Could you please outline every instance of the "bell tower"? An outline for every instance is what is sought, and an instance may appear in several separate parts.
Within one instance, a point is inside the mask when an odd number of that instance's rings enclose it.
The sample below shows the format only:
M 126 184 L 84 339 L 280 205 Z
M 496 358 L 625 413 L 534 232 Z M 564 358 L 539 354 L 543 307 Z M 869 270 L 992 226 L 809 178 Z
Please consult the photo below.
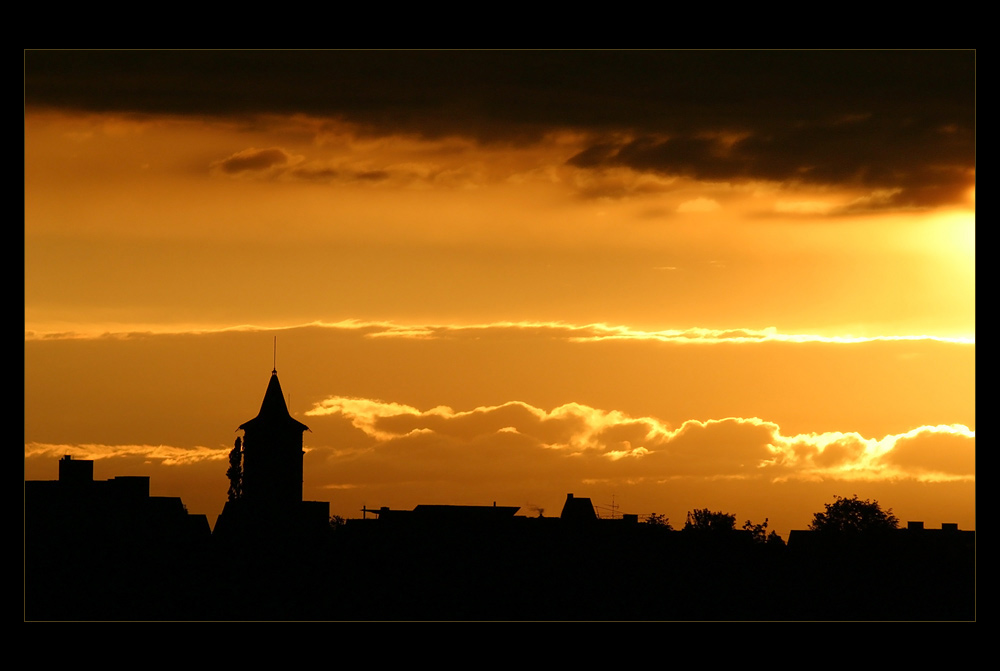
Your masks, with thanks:
M 303 432 L 309 429 L 290 415 L 281 388 L 275 368 L 271 374 L 259 413 L 252 419 L 237 427 L 244 432 L 242 444 L 243 453 L 242 500 L 250 507 L 276 512 L 282 509 L 290 509 L 302 503 L 303 469 Z

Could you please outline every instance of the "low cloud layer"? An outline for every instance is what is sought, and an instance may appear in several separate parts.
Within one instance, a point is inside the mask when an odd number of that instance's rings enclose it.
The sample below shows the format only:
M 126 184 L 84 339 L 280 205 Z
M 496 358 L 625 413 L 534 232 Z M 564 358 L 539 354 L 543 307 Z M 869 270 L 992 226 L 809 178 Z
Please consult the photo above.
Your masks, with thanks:
M 322 444 L 307 447 L 313 455 L 359 476 L 359 482 L 341 481 L 327 483 L 332 487 L 360 486 L 373 477 L 383 481 L 390 473 L 402 478 L 531 478 L 543 473 L 567 470 L 584 479 L 638 479 L 654 482 L 678 478 L 713 479 L 761 479 L 767 481 L 832 479 L 850 481 L 912 479 L 925 482 L 975 480 L 975 432 L 962 425 L 919 427 L 905 433 L 876 438 L 846 433 L 784 435 L 777 424 L 756 418 L 727 418 L 715 420 L 689 420 L 674 428 L 653 417 L 636 417 L 572 402 L 546 411 L 518 401 L 460 412 L 444 406 L 423 410 L 397 403 L 358 398 L 329 397 L 304 414 L 314 429 L 325 437 Z M 26 443 L 25 458 L 57 458 L 67 454 L 86 459 L 136 458 L 166 466 L 188 466 L 206 462 L 225 462 L 230 447 Z
M 424 470 L 427 463 L 449 463 L 449 455 L 467 462 L 461 468 L 473 468 L 481 449 L 517 449 L 524 471 L 557 469 L 565 465 L 585 470 L 594 478 L 641 478 L 655 481 L 672 478 L 760 478 L 771 480 L 835 478 L 849 480 L 888 480 L 907 477 L 925 481 L 974 479 L 975 433 L 964 426 L 920 427 L 906 433 L 878 438 L 849 433 L 784 435 L 778 425 L 756 418 L 730 418 L 703 421 L 691 419 L 674 428 L 653 417 L 631 417 L 619 411 L 608 411 L 573 403 L 546 410 L 519 401 L 461 412 L 442 406 L 426 410 L 370 399 L 331 397 L 319 403 L 305 415 L 344 438 L 342 449 L 378 458 L 379 454 L 392 452 L 398 468 L 404 469 L 418 453 Z

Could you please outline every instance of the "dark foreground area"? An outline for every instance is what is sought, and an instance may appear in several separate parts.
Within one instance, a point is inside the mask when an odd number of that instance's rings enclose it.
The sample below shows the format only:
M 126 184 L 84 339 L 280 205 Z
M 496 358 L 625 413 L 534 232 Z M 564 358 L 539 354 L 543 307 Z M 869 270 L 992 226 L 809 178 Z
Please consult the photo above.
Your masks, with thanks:
M 224 539 L 199 534 L 184 539 L 122 535 L 99 538 L 73 532 L 25 539 L 25 620 L 893 620 L 975 620 L 975 532 L 959 532 L 950 537 L 900 532 L 880 538 L 836 539 L 794 534 L 788 545 L 754 544 L 743 534 L 695 534 L 607 520 L 585 525 L 569 525 L 558 519 L 514 518 L 503 523 L 474 528 L 387 524 L 379 520 L 358 520 L 317 533 L 276 530 Z

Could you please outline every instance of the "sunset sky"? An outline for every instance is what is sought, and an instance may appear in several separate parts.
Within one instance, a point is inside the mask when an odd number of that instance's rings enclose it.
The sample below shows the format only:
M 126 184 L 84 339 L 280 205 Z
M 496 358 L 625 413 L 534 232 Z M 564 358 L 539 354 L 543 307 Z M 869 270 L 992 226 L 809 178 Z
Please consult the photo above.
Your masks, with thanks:
M 837 495 L 877 499 L 902 519 L 975 528 L 975 51 L 514 51 L 338 51 L 166 52 L 26 51 L 25 56 L 25 479 L 55 479 L 61 455 L 95 459 L 95 478 L 149 474 L 153 495 L 181 496 L 190 511 L 215 519 L 226 500 L 228 457 L 239 426 L 258 412 L 274 358 L 291 413 L 307 425 L 304 498 L 330 502 L 332 514 L 359 518 L 362 506 L 407 509 L 425 503 L 521 506 L 521 514 L 557 516 L 567 493 L 591 497 L 601 515 L 661 513 L 679 529 L 688 509 L 710 508 L 769 525 L 787 538 Z

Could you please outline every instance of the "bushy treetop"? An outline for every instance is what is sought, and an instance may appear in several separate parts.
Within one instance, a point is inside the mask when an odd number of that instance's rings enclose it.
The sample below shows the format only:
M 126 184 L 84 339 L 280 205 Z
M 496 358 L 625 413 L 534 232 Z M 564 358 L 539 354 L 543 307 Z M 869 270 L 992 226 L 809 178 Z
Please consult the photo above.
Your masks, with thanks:
M 885 512 L 876 500 L 860 500 L 856 494 L 850 498 L 836 496 L 834 502 L 825 504 L 825 511 L 816 513 L 808 529 L 815 531 L 853 533 L 893 530 L 899 528 L 899 521 L 890 508 Z
M 687 518 L 683 530 L 704 531 L 731 531 L 735 529 L 736 519 L 736 515 L 720 512 L 714 512 L 707 509 L 696 509 L 687 513 Z

